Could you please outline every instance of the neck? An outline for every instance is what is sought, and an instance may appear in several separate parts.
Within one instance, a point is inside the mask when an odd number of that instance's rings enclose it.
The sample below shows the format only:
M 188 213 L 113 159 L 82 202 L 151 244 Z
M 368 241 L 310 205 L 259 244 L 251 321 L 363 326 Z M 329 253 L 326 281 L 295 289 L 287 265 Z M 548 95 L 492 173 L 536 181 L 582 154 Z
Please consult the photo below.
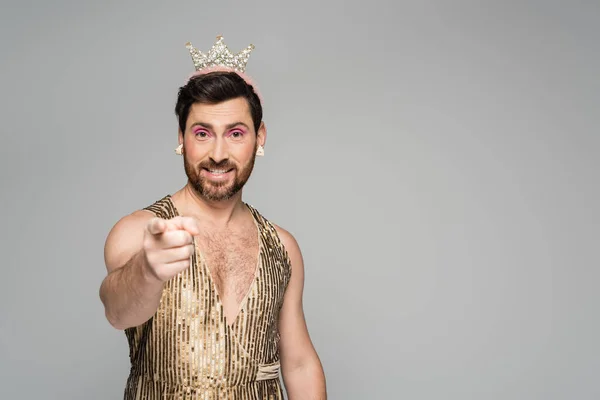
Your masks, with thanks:
M 190 216 L 209 221 L 216 225 L 222 226 L 226 226 L 242 212 L 244 207 L 241 190 L 230 199 L 219 201 L 211 201 L 204 198 L 197 193 L 189 183 L 171 197 L 180 204 L 177 207 L 183 215 Z

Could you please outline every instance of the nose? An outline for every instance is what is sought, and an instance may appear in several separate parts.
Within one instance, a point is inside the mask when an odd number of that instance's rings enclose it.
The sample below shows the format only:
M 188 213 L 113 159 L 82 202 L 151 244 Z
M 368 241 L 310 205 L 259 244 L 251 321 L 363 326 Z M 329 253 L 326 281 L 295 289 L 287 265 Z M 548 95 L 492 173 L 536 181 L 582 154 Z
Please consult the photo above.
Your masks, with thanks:
M 219 163 L 227 159 L 228 159 L 228 149 L 225 140 L 219 137 L 214 143 L 214 144 L 209 155 L 212 160 L 216 163 Z

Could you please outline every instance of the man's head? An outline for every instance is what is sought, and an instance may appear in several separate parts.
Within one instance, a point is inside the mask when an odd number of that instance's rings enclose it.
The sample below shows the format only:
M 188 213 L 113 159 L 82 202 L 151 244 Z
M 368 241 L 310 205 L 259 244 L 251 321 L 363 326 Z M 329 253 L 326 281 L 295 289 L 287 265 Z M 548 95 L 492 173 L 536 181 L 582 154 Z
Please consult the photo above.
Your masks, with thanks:
M 179 124 L 179 144 L 183 143 L 184 167 L 190 183 L 199 195 L 210 201 L 219 201 L 228 199 L 240 191 L 249 178 L 254 166 L 256 152 L 259 146 L 265 146 L 266 132 L 262 119 L 262 107 L 260 101 L 253 88 L 235 72 L 211 72 L 193 77 L 186 85 L 180 88 L 175 109 Z

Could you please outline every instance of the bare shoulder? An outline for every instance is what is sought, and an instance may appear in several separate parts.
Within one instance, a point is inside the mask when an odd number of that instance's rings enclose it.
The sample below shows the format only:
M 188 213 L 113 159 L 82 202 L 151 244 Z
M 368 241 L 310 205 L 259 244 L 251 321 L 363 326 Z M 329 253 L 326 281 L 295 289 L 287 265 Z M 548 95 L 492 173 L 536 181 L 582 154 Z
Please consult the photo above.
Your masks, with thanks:
M 286 248 L 291 247 L 297 247 L 298 245 L 297 241 L 296 240 L 292 233 L 278 225 L 274 223 L 272 223 L 272 224 L 276 231 L 279 237 L 283 244 Z
M 298 243 L 294 235 L 287 230 L 276 224 L 272 223 L 281 241 L 292 261 L 293 264 L 295 260 L 301 260 L 301 251 Z
M 107 236 L 104 247 L 104 256 L 106 268 L 109 273 L 116 269 L 121 267 L 135 254 L 142 248 L 145 228 L 149 221 L 155 217 L 154 213 L 147 210 L 137 210 L 119 219 L 110 230 Z

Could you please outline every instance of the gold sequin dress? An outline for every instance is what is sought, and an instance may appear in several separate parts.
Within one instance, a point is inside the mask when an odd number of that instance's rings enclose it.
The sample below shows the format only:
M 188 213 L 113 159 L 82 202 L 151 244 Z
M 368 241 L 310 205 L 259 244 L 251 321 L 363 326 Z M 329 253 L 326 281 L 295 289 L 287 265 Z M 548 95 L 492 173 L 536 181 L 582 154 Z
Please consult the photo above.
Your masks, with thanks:
M 190 268 L 186 269 L 166 283 L 158 309 L 152 318 L 140 326 L 126 329 L 125 333 L 129 344 L 131 367 L 124 394 L 124 400 L 169 399 L 194 400 L 198 399 L 283 400 L 283 395 L 279 377 L 279 342 L 278 319 L 285 291 L 291 275 L 289 258 L 272 224 L 251 206 L 247 205 L 258 227 L 259 241 L 259 259 L 254 279 L 234 321 L 228 322 L 209 270 L 197 245 Z M 179 215 L 169 194 L 145 208 L 161 218 L 169 219 Z

